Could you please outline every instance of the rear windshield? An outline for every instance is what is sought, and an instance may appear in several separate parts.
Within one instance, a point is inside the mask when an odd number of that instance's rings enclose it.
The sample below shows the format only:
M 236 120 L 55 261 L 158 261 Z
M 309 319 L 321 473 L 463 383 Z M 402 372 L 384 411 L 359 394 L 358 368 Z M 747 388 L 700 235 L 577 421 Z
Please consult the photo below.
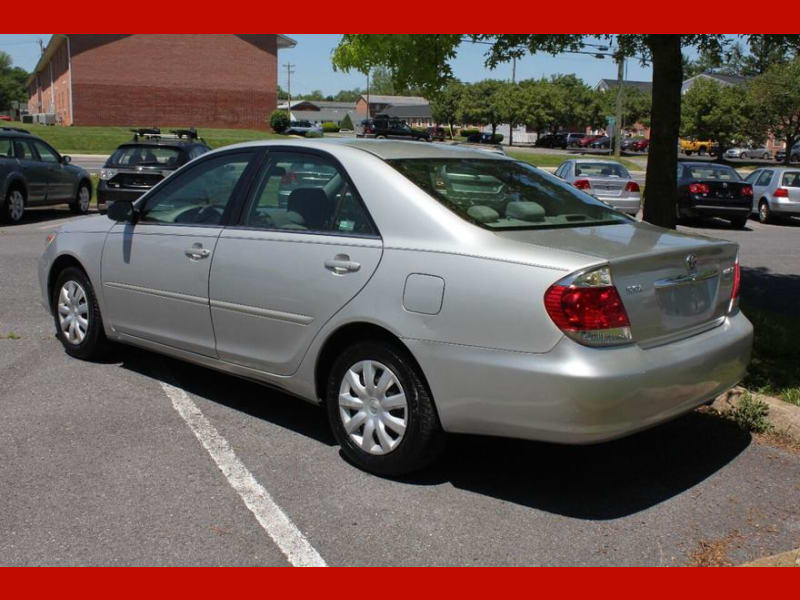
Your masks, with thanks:
M 787 187 L 800 187 L 800 172 L 787 172 L 783 174 L 782 184 L 780 185 Z
M 465 220 L 492 230 L 533 229 L 606 225 L 631 222 L 626 216 L 549 174 L 524 163 L 507 160 L 455 159 L 398 159 L 387 162 L 420 188 Z
M 580 162 L 576 164 L 576 176 L 601 177 L 628 178 L 630 177 L 626 169 L 621 164 L 607 163 L 594 163 Z
M 701 180 L 741 181 L 740 177 L 736 171 L 730 167 L 713 165 L 700 165 L 696 166 L 686 166 L 685 169 L 690 178 Z
M 299 127 L 306 127 L 310 128 L 312 126 L 310 122 L 308 121 L 295 121 L 292 125 L 292 126 Z
M 109 160 L 109 165 L 124 167 L 131 166 L 158 166 L 173 167 L 177 166 L 181 150 L 175 147 L 136 145 L 119 147 L 112 155 Z

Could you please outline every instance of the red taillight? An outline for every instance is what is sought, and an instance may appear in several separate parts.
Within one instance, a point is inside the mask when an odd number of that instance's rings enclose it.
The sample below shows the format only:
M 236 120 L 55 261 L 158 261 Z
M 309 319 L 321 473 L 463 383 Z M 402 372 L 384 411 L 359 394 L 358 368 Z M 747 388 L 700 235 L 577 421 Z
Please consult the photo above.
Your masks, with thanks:
M 751 186 L 747 185 L 742 188 L 742 192 L 744 196 L 753 196 L 753 190 Z
M 578 179 L 580 180 L 576 180 L 573 184 L 577 189 L 585 190 L 590 188 L 590 182 L 586 179 Z
M 693 194 L 705 194 L 709 193 L 709 188 L 707 184 L 701 183 L 693 183 L 689 185 L 689 192 Z
M 629 181 L 625 187 L 625 191 L 630 192 L 639 192 L 640 190 L 639 184 L 633 181 Z
M 783 188 L 777 188 L 773 194 L 774 197 L 788 198 L 788 190 L 787 190 Z
M 551 286 L 545 294 L 544 301 L 546 311 L 556 326 L 572 339 L 586 345 L 595 346 L 606 346 L 630 343 L 632 339 L 627 312 L 616 289 L 610 282 L 610 270 L 606 267 L 580 276 L 571 281 L 563 280 Z
M 734 263 L 733 282 L 729 307 L 729 312 L 733 312 L 738 306 L 738 300 L 740 292 L 741 282 L 741 275 L 738 255 Z

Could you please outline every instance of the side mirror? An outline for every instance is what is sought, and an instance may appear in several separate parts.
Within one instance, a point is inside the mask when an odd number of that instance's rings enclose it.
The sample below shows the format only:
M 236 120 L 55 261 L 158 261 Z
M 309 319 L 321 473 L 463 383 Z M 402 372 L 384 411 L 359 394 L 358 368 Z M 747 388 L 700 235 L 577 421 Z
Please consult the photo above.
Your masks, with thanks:
M 69 164 L 71 161 L 71 156 L 66 155 L 61 157 L 61 162 L 64 164 Z
M 132 202 L 127 200 L 118 200 L 109 204 L 107 211 L 108 218 L 117 222 L 124 222 L 135 223 L 137 215 Z

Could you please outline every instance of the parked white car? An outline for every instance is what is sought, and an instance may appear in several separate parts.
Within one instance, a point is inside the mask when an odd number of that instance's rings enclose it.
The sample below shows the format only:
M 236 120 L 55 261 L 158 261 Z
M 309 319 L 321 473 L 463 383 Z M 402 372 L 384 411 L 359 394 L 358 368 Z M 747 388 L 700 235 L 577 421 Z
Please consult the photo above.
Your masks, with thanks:
M 800 168 L 783 167 L 771 168 L 772 167 L 754 170 L 745 180 L 753 187 L 753 201 L 752 214 L 757 214 L 761 223 L 767 223 L 781 216 L 800 216 Z
M 772 160 L 772 153 L 764 146 L 741 146 L 727 149 L 724 154 L 724 158 L 729 159 L 739 159 L 744 160 L 751 159 Z
M 640 188 L 623 165 L 616 161 L 591 159 L 575 159 L 566 161 L 555 171 L 555 175 L 560 178 L 620 211 L 633 216 L 638 213 L 641 203 L 641 195 Z

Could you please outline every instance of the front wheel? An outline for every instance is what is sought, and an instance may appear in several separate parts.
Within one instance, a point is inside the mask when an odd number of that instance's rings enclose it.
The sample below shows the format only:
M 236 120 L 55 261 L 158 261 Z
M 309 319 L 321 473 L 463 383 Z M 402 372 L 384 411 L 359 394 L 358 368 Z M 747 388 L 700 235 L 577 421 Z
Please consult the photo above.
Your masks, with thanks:
M 692 152 L 693 151 L 687 150 L 685 152 L 686 157 L 687 156 L 691 156 Z
M 88 360 L 99 357 L 106 350 L 107 340 L 104 332 L 102 319 L 94 290 L 87 276 L 78 268 L 70 267 L 60 273 L 54 286 L 52 302 L 54 319 L 58 338 L 67 353 L 72 357 Z
M 360 468 L 378 475 L 397 476 L 423 468 L 437 456 L 443 447 L 444 437 L 433 402 L 422 375 L 406 351 L 397 346 L 376 341 L 365 341 L 352 346 L 343 352 L 334 364 L 328 378 L 326 399 L 328 416 L 334 434 L 346 458 Z
M 84 182 L 80 184 L 76 198 L 76 199 L 70 206 L 71 211 L 76 214 L 88 214 L 91 200 L 91 190 L 89 184 Z

